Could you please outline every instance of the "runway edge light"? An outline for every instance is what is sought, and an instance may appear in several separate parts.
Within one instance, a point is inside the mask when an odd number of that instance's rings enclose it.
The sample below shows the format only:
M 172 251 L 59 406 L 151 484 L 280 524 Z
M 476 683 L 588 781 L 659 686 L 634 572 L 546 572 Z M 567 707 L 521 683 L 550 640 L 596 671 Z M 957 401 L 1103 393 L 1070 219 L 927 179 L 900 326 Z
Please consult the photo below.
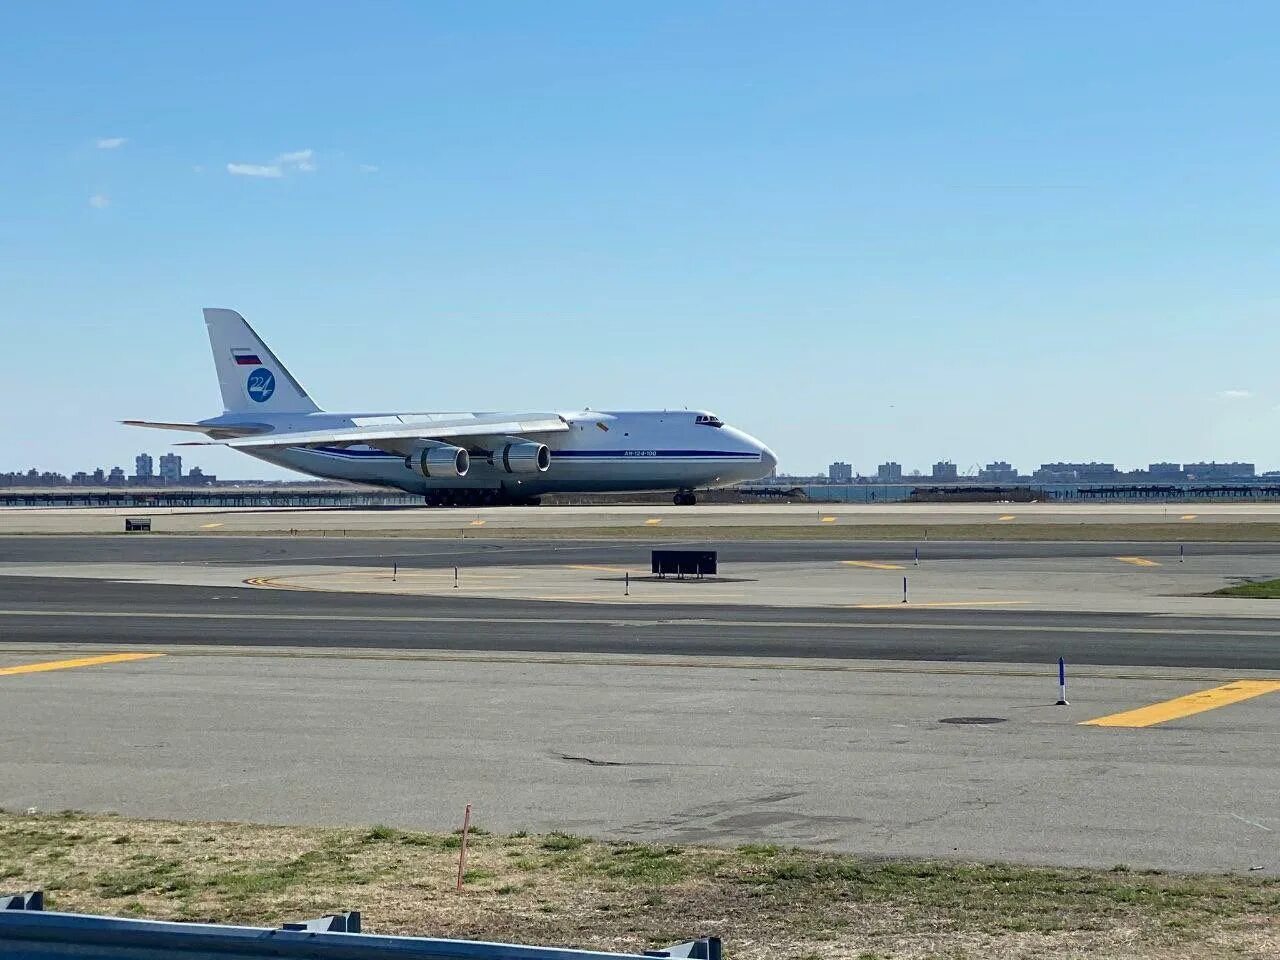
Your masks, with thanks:
M 1059 698 L 1055 705 L 1069 705 L 1066 692 L 1066 685 L 1065 662 L 1063 657 L 1058 657 Z

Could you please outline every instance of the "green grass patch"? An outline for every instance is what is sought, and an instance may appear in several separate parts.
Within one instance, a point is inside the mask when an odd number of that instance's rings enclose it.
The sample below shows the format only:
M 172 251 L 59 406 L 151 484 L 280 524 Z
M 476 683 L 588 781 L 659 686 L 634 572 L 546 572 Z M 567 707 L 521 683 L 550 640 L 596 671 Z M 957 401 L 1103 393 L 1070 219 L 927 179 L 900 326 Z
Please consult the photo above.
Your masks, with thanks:
M 1259 599 L 1280 599 L 1280 579 L 1262 581 L 1255 581 L 1238 584 L 1215 591 L 1211 595 L 1218 596 Z

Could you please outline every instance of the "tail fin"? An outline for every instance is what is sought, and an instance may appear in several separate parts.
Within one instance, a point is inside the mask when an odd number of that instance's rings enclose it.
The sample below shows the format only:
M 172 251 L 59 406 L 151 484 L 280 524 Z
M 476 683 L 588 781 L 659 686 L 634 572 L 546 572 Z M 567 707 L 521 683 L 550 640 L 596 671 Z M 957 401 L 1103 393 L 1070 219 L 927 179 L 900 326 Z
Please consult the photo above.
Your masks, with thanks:
M 239 313 L 228 309 L 204 308 L 204 315 L 218 377 L 225 413 L 303 413 L 318 412 L 319 408 Z

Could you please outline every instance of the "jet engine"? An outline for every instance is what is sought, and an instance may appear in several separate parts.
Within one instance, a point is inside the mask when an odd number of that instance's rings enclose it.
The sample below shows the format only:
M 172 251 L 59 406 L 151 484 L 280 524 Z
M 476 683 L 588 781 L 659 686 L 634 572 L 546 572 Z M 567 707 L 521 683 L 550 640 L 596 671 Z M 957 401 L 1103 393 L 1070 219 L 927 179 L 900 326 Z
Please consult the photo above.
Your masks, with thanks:
M 550 465 L 550 450 L 545 444 L 528 441 L 505 442 L 493 450 L 493 466 L 499 470 L 508 473 L 537 473 L 546 472 Z
M 468 452 L 463 448 L 445 444 L 437 444 L 420 448 L 406 458 L 406 466 L 420 472 L 426 477 L 464 477 L 469 470 L 470 460 Z

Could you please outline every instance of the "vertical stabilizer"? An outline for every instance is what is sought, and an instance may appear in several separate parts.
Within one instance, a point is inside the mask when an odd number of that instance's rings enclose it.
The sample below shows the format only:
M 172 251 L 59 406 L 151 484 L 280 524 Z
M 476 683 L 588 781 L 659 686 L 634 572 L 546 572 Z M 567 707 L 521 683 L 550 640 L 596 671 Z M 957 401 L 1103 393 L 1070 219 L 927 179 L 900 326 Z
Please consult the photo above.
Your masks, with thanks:
M 243 317 L 233 310 L 206 307 L 203 312 L 216 368 L 225 412 L 241 414 L 254 413 L 311 413 L 320 410 L 306 392 L 254 331 Z

